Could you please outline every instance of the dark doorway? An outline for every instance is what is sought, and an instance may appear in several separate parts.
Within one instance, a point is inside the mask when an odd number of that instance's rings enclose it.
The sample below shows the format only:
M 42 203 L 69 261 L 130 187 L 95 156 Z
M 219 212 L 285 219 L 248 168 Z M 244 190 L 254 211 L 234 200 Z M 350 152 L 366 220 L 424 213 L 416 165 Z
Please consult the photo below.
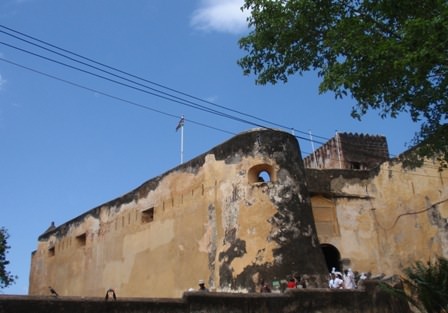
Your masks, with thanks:
M 339 271 L 341 270 L 341 261 L 340 254 L 337 248 L 332 245 L 328 244 L 321 244 L 321 248 L 324 255 L 327 267 L 329 272 L 331 272 L 331 271 L 334 266 L 336 270 Z

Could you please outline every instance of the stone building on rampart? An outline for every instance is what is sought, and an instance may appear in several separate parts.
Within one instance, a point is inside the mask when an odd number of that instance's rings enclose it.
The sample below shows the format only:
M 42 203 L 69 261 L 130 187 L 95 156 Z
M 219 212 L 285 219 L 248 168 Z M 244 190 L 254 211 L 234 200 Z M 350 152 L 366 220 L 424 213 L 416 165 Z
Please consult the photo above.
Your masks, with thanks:
M 404 169 L 398 159 L 389 159 L 386 138 L 381 136 L 339 133 L 311 155 L 304 159 L 307 179 L 318 236 L 328 265 L 340 269 L 352 268 L 361 272 L 370 272 L 374 275 L 385 275 L 400 274 L 404 268 L 411 266 L 416 261 L 430 261 L 439 256 L 448 257 L 448 175 L 446 171 L 439 172 L 439 163 L 427 159 L 423 166 L 413 169 Z
M 334 137 L 317 149 L 303 160 L 306 168 L 331 169 L 342 169 L 365 170 L 371 169 L 377 165 L 388 160 L 389 156 L 387 141 L 384 136 L 346 133 L 338 133 Z
M 197 279 L 202 279 L 215 290 L 255 291 L 261 279 L 284 278 L 293 272 L 309 274 L 315 287 L 325 285 L 324 279 L 331 266 L 340 270 L 350 267 L 356 271 L 388 275 L 397 274 L 417 260 L 426 261 L 438 256 L 448 257 L 448 193 L 446 172 L 439 172 L 437 164 L 429 160 L 422 167 L 412 170 L 403 169 L 398 159 L 389 159 L 386 138 L 377 136 L 340 133 L 302 161 L 297 140 L 291 135 L 279 131 L 258 129 L 243 133 L 184 164 L 148 181 L 131 192 L 91 210 L 57 227 L 52 227 L 39 237 L 37 250 L 32 253 L 29 293 L 33 295 L 48 294 L 48 285 L 54 286 L 61 295 L 100 296 L 109 288 L 115 288 L 124 297 L 180 297 L 185 290 L 196 285 Z

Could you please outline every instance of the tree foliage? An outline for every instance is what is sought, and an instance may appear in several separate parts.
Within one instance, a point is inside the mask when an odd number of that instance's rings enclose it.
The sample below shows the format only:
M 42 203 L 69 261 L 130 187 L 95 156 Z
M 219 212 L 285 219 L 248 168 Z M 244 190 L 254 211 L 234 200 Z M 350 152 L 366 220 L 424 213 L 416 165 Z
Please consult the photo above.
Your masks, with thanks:
M 287 82 L 289 76 L 315 70 L 321 78 L 320 92 L 334 92 L 337 98 L 351 96 L 357 101 L 352 110 L 352 116 L 359 119 L 371 109 L 378 110 L 381 117 L 394 117 L 407 111 L 413 121 L 421 123 L 421 128 L 412 141 L 414 145 L 430 141 L 425 147 L 417 150 L 420 156 L 437 157 L 448 161 L 448 127 L 446 127 L 448 107 L 448 0 L 401 1 L 391 0 L 338 0 L 246 0 L 243 9 L 251 12 L 248 22 L 252 31 L 239 41 L 240 47 L 248 53 L 238 61 L 246 75 L 253 73 L 257 76 L 256 83 L 261 84 Z
M 410 285 L 416 294 L 420 305 L 424 307 L 427 312 L 443 313 L 448 312 L 448 259 L 440 257 L 434 262 L 425 264 L 421 262 L 417 262 L 414 266 L 405 270 L 405 273 L 407 277 L 406 283 Z
M 439 256 L 434 262 L 429 262 L 425 263 L 418 261 L 412 266 L 405 269 L 404 272 L 405 276 L 401 278 L 402 283 L 404 288 L 394 288 L 386 284 L 382 284 L 382 288 L 396 296 L 406 299 L 421 311 L 429 313 L 448 313 L 448 259 Z
M 9 238 L 9 235 L 6 229 L 2 227 L 1 229 L 0 227 L 0 289 L 4 288 L 14 283 L 17 277 L 13 275 L 8 271 L 7 271 L 6 267 L 9 263 L 10 262 L 6 259 L 6 255 L 10 247 L 7 243 L 7 239 Z

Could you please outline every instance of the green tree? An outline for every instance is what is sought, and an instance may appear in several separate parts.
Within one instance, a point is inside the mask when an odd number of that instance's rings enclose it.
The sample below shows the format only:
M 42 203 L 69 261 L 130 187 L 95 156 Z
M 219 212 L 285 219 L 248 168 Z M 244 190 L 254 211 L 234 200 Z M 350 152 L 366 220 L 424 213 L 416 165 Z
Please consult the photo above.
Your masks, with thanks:
M 406 299 L 423 312 L 432 313 L 448 313 L 448 259 L 439 256 L 434 262 L 429 262 L 425 263 L 418 261 L 412 266 L 405 269 L 404 272 L 405 276 L 401 278 L 404 288 L 395 288 L 383 283 L 382 285 L 383 289 L 399 297 Z
M 414 266 L 405 270 L 405 273 L 407 277 L 406 283 L 409 284 L 416 294 L 420 304 L 424 307 L 427 312 L 443 313 L 448 312 L 448 260 L 441 257 L 439 257 L 434 263 L 428 262 L 426 265 L 421 262 L 417 262 Z
M 257 84 L 287 82 L 289 76 L 315 70 L 321 78 L 319 92 L 334 92 L 336 98 L 351 96 L 357 101 L 352 110 L 352 117 L 359 119 L 371 109 L 378 110 L 381 117 L 395 117 L 401 113 L 408 112 L 412 121 L 421 123 L 421 128 L 411 142 L 416 146 L 420 162 L 423 156 L 439 158 L 445 166 L 448 159 L 448 131 L 447 122 L 448 102 L 448 0 L 399 1 L 393 0 L 335 0 L 245 0 L 242 10 L 249 10 L 251 14 L 248 20 L 251 32 L 239 41 L 240 47 L 247 52 L 238 62 L 246 75 L 255 74 Z
M 7 239 L 9 238 L 9 235 L 6 229 L 2 227 L 1 229 L 0 227 L 0 289 L 4 288 L 14 283 L 17 277 L 13 275 L 8 271 L 7 271 L 6 267 L 9 263 L 10 262 L 6 259 L 6 255 L 10 247 L 7 243 Z

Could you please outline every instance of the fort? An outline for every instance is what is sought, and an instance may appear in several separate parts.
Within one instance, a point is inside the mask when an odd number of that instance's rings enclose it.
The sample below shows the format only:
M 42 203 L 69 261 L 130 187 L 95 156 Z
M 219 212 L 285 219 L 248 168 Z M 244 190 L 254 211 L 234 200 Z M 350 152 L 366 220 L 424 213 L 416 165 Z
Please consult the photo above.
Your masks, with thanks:
M 295 137 L 284 132 L 259 129 L 243 133 L 199 156 L 147 182 L 125 195 L 93 209 L 57 227 L 52 227 L 39 237 L 38 248 L 32 255 L 29 294 L 34 295 L 46 295 L 49 284 L 65 296 L 100 296 L 109 288 L 114 288 L 122 297 L 179 297 L 190 288 L 196 288 L 199 279 L 203 279 L 212 290 L 254 292 L 261 280 L 282 279 L 294 271 L 306 273 L 317 287 L 325 284 L 328 272 L 316 232 L 300 149 Z
M 199 279 L 204 279 L 215 297 L 225 297 L 229 292 L 250 293 L 258 290 L 261 279 L 271 282 L 296 272 L 308 275 L 310 283 L 334 309 L 333 296 L 325 292 L 327 273 L 333 267 L 341 270 L 349 268 L 381 277 L 398 274 L 416 261 L 427 261 L 439 256 L 448 257 L 448 199 L 447 176 L 434 160 L 427 160 L 423 166 L 412 170 L 403 168 L 399 158 L 389 158 L 385 137 L 340 133 L 302 161 L 297 139 L 288 133 L 267 129 L 255 129 L 240 134 L 205 153 L 143 184 L 131 192 L 97 207 L 57 227 L 53 225 L 39 237 L 37 250 L 32 253 L 29 294 L 36 297 L 48 295 L 48 285 L 54 286 L 63 297 L 101 297 L 108 288 L 114 288 L 121 297 L 181 299 Z M 371 304 L 373 293 L 360 293 L 365 300 Z M 352 304 L 352 312 L 369 312 L 355 309 L 359 304 Z M 382 312 L 395 312 L 386 304 Z M 344 312 L 342 306 L 340 310 L 320 312 Z M 310 288 L 307 295 L 312 298 Z

